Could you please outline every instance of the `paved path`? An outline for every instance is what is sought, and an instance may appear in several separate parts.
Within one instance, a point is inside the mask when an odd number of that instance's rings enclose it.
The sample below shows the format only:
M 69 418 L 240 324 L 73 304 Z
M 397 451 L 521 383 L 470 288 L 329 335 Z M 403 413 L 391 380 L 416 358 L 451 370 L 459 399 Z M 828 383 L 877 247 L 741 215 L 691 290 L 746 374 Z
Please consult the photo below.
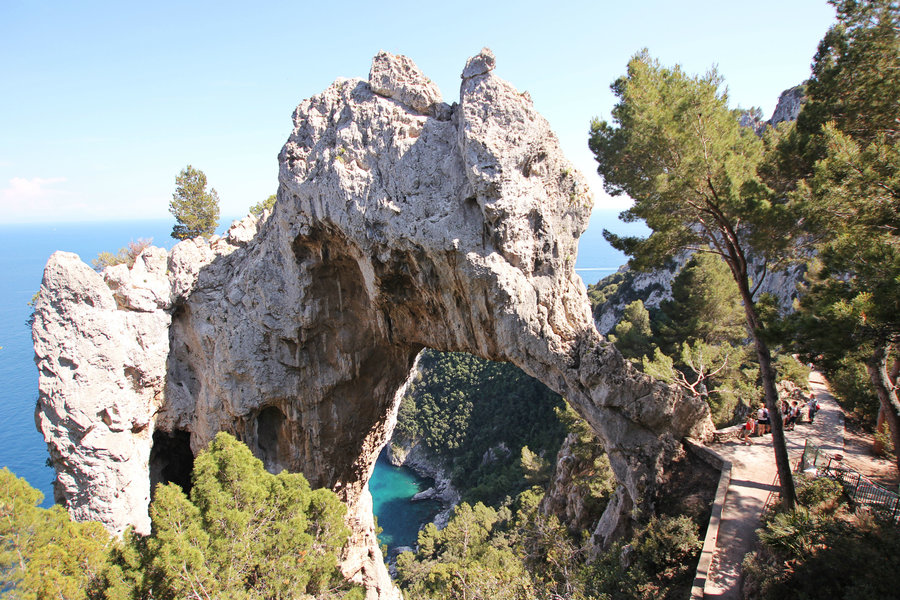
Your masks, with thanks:
M 753 549 L 756 539 L 755 530 L 760 527 L 760 515 L 773 486 L 776 474 L 771 434 L 760 437 L 752 437 L 753 445 L 747 446 L 735 441 L 712 445 L 712 449 L 733 463 L 731 481 L 726 499 L 709 583 L 704 597 L 709 599 L 740 600 L 741 566 L 744 555 Z M 810 377 L 810 386 L 822 407 L 812 424 L 806 422 L 797 424 L 795 430 L 785 432 L 791 465 L 795 465 L 801 456 L 806 438 L 829 453 L 843 453 L 844 418 L 842 412 L 828 390 L 827 384 L 821 374 L 814 372 Z

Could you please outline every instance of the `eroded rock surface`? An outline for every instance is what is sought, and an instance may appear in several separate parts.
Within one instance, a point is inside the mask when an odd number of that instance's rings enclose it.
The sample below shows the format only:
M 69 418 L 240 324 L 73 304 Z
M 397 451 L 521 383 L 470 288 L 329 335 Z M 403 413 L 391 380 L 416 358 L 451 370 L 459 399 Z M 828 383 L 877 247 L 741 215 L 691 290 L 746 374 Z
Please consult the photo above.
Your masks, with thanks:
M 657 480 L 685 434 L 700 435 L 709 424 L 705 403 L 639 374 L 595 330 L 583 284 L 573 271 L 578 237 L 586 227 L 592 203 L 585 181 L 563 156 L 553 133 L 527 97 L 493 74 L 494 56 L 486 49 L 465 65 L 458 106 L 444 104 L 435 86 L 406 57 L 376 56 L 369 81 L 345 78 L 297 106 L 293 130 L 280 155 L 279 190 L 274 213 L 263 221 L 238 222 L 226 238 L 177 244 L 160 270 L 158 249 L 149 253 L 152 265 L 106 274 L 107 282 L 71 256 L 54 255 L 47 269 L 35 319 L 35 347 L 41 375 L 38 419 L 60 476 L 59 495 L 78 518 L 100 518 L 113 531 L 135 523 L 145 530 L 150 476 L 163 479 L 178 469 L 179 454 L 166 450 L 182 438 L 194 454 L 222 429 L 246 442 L 270 470 L 302 471 L 314 486 L 330 486 L 349 504 L 353 539 L 342 567 L 348 575 L 366 583 L 371 597 L 397 597 L 377 549 L 367 486 L 377 455 L 392 431 L 401 392 L 419 351 L 426 347 L 512 362 L 567 398 L 598 432 L 621 486 L 600 534 L 609 536 L 626 524 L 633 508 L 652 511 Z M 99 413 L 113 406 L 119 411 L 111 423 L 130 423 L 116 431 Z M 120 459 L 105 442 L 129 448 Z M 141 490 L 132 494 L 122 482 L 135 482 Z M 155 327 L 144 336 L 136 322 Z M 138 377 L 127 374 L 130 365 L 139 365 Z

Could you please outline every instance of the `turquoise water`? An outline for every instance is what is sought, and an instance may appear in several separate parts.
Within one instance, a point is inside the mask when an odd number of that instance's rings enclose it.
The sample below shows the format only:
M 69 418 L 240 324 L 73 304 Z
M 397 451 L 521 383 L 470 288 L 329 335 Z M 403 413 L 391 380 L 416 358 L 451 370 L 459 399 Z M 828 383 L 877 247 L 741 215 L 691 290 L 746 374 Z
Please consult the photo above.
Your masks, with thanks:
M 440 509 L 440 503 L 433 501 L 409 502 L 410 498 L 417 493 L 426 489 L 432 484 L 431 480 L 422 479 L 409 469 L 393 467 L 382 455 L 378 458 L 373 475 L 369 483 L 369 488 L 373 498 L 373 511 L 378 520 L 378 524 L 383 530 L 379 537 L 380 543 L 387 545 L 389 551 L 399 546 L 415 546 L 418 531 L 422 524 L 431 521 Z

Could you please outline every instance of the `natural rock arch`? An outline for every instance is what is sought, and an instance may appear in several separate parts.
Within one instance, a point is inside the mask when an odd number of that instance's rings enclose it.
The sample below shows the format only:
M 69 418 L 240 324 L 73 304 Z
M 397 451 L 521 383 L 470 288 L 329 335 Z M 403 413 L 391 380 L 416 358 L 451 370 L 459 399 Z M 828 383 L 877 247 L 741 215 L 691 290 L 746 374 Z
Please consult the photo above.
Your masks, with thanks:
M 224 239 L 184 241 L 167 254 L 155 248 L 140 257 L 134 268 L 109 268 L 101 278 L 73 256 L 58 252 L 48 264 L 35 317 L 35 350 L 41 377 L 37 418 L 58 471 L 57 494 L 78 518 L 99 518 L 113 531 L 132 523 L 147 530 L 148 464 L 154 431 L 188 431 L 194 454 L 222 429 L 238 435 L 272 468 L 304 472 L 314 486 L 330 486 L 348 503 L 354 537 L 343 567 L 382 598 L 395 595 L 377 550 L 366 486 L 378 453 L 393 429 L 399 394 L 422 347 L 512 362 L 567 398 L 601 437 L 621 486 L 600 530 L 611 536 L 635 507 L 651 511 L 658 476 L 680 448 L 680 439 L 709 425 L 705 404 L 636 372 L 594 328 L 584 287 L 573 270 L 578 237 L 585 229 L 592 205 L 587 185 L 561 154 L 556 138 L 527 96 L 492 74 L 494 56 L 486 49 L 465 65 L 458 106 L 442 104 L 438 90 L 408 58 L 379 53 L 368 80 L 340 80 L 296 108 L 292 133 L 280 155 L 279 192 L 274 214 L 258 222 L 251 218 L 235 225 Z

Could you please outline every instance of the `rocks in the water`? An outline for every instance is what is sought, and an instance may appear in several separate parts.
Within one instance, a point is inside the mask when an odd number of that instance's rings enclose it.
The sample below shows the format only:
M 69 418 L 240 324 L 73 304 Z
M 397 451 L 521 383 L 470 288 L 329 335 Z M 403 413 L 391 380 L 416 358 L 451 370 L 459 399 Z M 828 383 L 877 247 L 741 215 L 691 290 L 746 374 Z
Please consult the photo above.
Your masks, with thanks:
M 72 257 L 50 259 L 33 328 L 40 375 L 39 421 L 58 472 L 60 497 L 78 519 L 99 518 L 113 531 L 134 523 L 146 531 L 150 476 L 169 479 L 184 468 L 184 451 L 195 453 L 223 429 L 243 440 L 270 470 L 302 471 L 314 486 L 332 487 L 349 505 L 347 521 L 353 533 L 341 567 L 350 578 L 365 583 L 371 597 L 398 598 L 378 551 L 367 484 L 378 454 L 394 426 L 400 395 L 419 350 L 465 351 L 487 359 L 510 361 L 566 397 L 602 439 L 621 486 L 605 521 L 607 533 L 628 523 L 634 510 L 650 515 L 657 481 L 685 435 L 701 435 L 710 426 L 705 403 L 638 373 L 594 328 L 583 284 L 573 271 L 578 238 L 587 225 L 592 202 L 585 180 L 561 154 L 556 137 L 527 97 L 493 74 L 494 56 L 485 50 L 466 64 L 458 106 L 449 108 L 409 59 L 378 55 L 369 80 L 340 80 L 296 108 L 293 129 L 279 157 L 279 191 L 275 212 L 262 222 L 250 217 L 221 238 L 181 242 L 169 253 L 164 273 L 156 249 L 138 258 L 142 265 L 103 278 Z
M 434 487 L 430 487 L 425 490 L 419 492 L 412 496 L 410 499 L 411 502 L 416 502 L 421 501 L 430 500 L 434 499 L 437 494 L 437 492 Z

